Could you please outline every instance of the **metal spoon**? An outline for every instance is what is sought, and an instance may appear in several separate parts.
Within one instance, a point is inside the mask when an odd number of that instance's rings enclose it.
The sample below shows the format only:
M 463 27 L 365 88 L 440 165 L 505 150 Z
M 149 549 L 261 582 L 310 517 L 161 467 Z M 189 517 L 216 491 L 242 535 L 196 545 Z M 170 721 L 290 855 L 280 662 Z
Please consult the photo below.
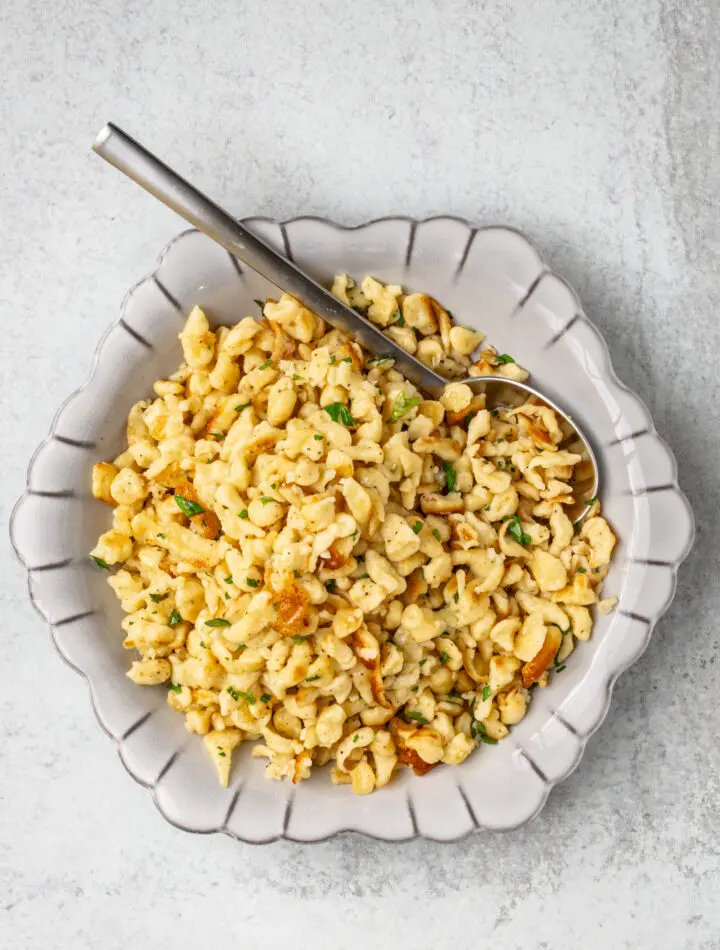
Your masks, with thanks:
M 376 356 L 393 359 L 396 368 L 416 386 L 434 398 L 438 398 L 450 380 L 433 371 L 402 348 L 362 316 L 346 306 L 289 260 L 261 240 L 117 126 L 109 122 L 98 135 L 92 147 L 95 152 L 228 251 L 274 284 L 292 295 L 334 327 L 349 334 Z M 564 421 L 567 435 L 561 446 L 582 454 L 583 460 L 575 466 L 575 476 L 571 485 L 576 502 L 565 510 L 571 519 L 579 521 L 590 507 L 585 503 L 598 493 L 598 466 L 590 444 L 579 428 L 563 410 L 529 385 L 500 377 L 484 376 L 457 380 L 465 383 L 476 393 L 485 392 L 488 408 L 515 408 L 531 399 L 553 409 Z

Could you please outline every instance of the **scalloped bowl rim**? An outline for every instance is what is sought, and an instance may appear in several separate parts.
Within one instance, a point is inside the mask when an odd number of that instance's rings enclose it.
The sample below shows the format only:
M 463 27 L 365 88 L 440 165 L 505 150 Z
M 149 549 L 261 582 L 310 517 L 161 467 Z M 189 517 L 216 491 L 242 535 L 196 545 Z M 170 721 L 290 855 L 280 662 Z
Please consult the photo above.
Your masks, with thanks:
M 470 242 L 479 233 L 497 231 L 511 232 L 532 249 L 541 265 L 541 276 L 551 276 L 562 283 L 574 300 L 577 313 L 591 330 L 601 349 L 604 375 L 619 390 L 631 396 L 643 414 L 647 431 L 670 462 L 672 475 L 667 487 L 684 503 L 687 519 L 685 543 L 670 566 L 672 574 L 670 591 L 665 603 L 648 621 L 643 642 L 630 661 L 619 665 L 608 673 L 602 707 L 593 725 L 581 734 L 577 733 L 578 747 L 574 759 L 557 779 L 544 779 L 544 791 L 533 811 L 516 824 L 498 829 L 502 831 L 516 830 L 535 818 L 543 808 L 552 789 L 574 772 L 583 757 L 588 740 L 600 728 L 609 711 L 613 690 L 619 676 L 638 661 L 648 647 L 655 626 L 670 606 L 675 594 L 678 569 L 691 550 L 695 537 L 695 525 L 692 510 L 678 483 L 676 460 L 669 446 L 658 434 L 647 406 L 637 394 L 619 379 L 612 364 L 608 347 L 602 335 L 585 313 L 575 291 L 569 283 L 549 267 L 533 240 L 517 228 L 504 225 L 474 226 L 464 218 L 453 215 L 439 215 L 421 218 L 399 215 L 380 217 L 354 225 L 343 225 L 318 215 L 303 215 L 281 221 L 265 216 L 253 216 L 243 219 L 243 223 L 250 226 L 263 223 L 279 227 L 284 238 L 287 227 L 303 222 L 314 222 L 341 232 L 361 231 L 374 225 L 395 222 L 407 223 L 413 230 L 419 225 L 449 220 L 467 228 Z M 206 829 L 190 828 L 170 817 L 158 800 L 157 787 L 160 776 L 153 782 L 145 781 L 123 757 L 122 744 L 126 736 L 117 737 L 108 727 L 98 709 L 94 685 L 89 676 L 69 659 L 57 642 L 54 625 L 38 604 L 32 592 L 30 568 L 16 537 L 16 515 L 31 492 L 30 481 L 33 468 L 40 453 L 56 436 L 57 423 L 66 409 L 90 384 L 95 376 L 102 351 L 110 334 L 121 324 L 128 302 L 139 288 L 154 277 L 177 242 L 196 231 L 191 228 L 180 232 L 169 241 L 158 255 L 153 269 L 131 287 L 123 297 L 117 318 L 107 327 L 96 346 L 87 380 L 65 399 L 54 414 L 48 434 L 35 450 L 28 465 L 25 490 L 15 503 L 10 516 L 10 537 L 13 550 L 25 570 L 29 598 L 34 609 L 48 627 L 53 645 L 64 662 L 86 680 L 94 713 L 99 725 L 114 743 L 124 768 L 137 783 L 150 790 L 155 805 L 167 822 L 179 829 L 194 834 L 222 833 L 249 844 L 263 844 L 283 839 L 305 844 L 320 843 L 341 834 L 358 834 L 370 839 L 397 844 L 421 838 L 446 843 L 461 840 L 485 827 L 475 820 L 469 830 L 455 837 L 439 839 L 415 829 L 413 834 L 402 838 L 388 839 L 369 831 L 353 828 L 339 828 L 319 837 L 297 838 L 287 833 L 287 815 L 281 833 L 259 840 L 246 838 L 227 828 L 227 821 L 218 827 Z

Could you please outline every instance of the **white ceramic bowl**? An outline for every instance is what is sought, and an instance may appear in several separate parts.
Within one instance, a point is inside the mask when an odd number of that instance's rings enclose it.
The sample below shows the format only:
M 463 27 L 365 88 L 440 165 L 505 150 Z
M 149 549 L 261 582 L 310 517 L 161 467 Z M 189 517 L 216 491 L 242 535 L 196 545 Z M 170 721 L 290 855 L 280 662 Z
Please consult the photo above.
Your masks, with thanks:
M 102 337 L 88 383 L 64 403 L 29 467 L 26 491 L 13 512 L 11 531 L 15 549 L 28 571 L 30 596 L 64 659 L 87 679 L 98 720 L 115 742 L 129 774 L 149 789 L 167 821 L 194 832 L 223 831 L 245 841 L 264 842 L 281 838 L 313 842 L 347 829 L 388 840 L 405 840 L 419 835 L 444 841 L 458 839 L 478 827 L 504 831 L 524 824 L 539 812 L 552 786 L 567 776 L 580 760 L 586 740 L 605 718 L 615 678 L 643 653 L 655 623 L 672 601 L 677 569 L 694 539 L 692 513 L 677 484 L 674 457 L 655 431 L 646 406 L 615 377 L 603 339 L 584 315 L 572 289 L 547 269 L 528 239 L 508 228 L 473 229 L 465 221 L 444 217 L 418 222 L 398 217 L 346 229 L 322 220 L 301 217 L 281 225 L 257 218 L 244 222 L 325 283 L 340 269 L 359 277 L 369 274 L 436 295 L 461 323 L 485 330 L 491 342 L 531 370 L 533 384 L 573 414 L 592 438 L 600 465 L 602 507 L 621 538 L 604 590 L 620 597 L 615 613 L 598 618 L 591 641 L 580 645 L 546 690 L 535 690 L 528 715 L 498 746 L 483 746 L 460 767 L 439 767 L 420 779 L 407 770 L 371 797 L 354 797 L 348 787 L 334 787 L 322 768 L 297 786 L 265 780 L 263 762 L 249 757 L 249 744 L 236 754 L 230 789 L 221 789 L 199 739 L 185 732 L 183 718 L 166 706 L 164 688 L 138 688 L 125 677 L 132 655 L 121 648 L 120 609 L 105 577 L 86 556 L 98 534 L 109 526 L 108 509 L 90 497 L 91 464 L 117 455 L 123 447 L 125 419 L 131 404 L 150 393 L 152 381 L 173 371 L 182 360 L 178 334 L 186 314 L 196 302 L 219 324 L 258 312 L 252 300 L 274 295 L 277 290 L 195 230 L 182 233 L 162 252 L 154 272 L 128 292 L 118 321 Z

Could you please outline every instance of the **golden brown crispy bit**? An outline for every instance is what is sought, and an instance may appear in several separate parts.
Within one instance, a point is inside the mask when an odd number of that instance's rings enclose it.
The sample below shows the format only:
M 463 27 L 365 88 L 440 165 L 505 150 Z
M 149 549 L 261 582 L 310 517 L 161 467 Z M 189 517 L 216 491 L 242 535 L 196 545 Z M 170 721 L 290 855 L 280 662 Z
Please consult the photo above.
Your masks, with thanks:
M 547 628 L 545 640 L 540 650 L 533 659 L 523 665 L 522 670 L 522 682 L 524 687 L 528 688 L 538 681 L 550 666 L 560 647 L 562 640 L 562 634 L 558 627 L 550 624 Z

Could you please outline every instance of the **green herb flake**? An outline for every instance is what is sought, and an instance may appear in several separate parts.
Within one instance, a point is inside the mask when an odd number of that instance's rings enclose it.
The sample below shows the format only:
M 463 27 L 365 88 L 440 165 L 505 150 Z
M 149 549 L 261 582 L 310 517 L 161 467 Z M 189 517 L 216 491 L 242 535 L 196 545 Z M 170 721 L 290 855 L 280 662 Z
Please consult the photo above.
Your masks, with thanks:
M 423 523 L 421 521 L 417 521 L 413 524 L 412 529 L 413 531 L 416 535 L 420 533 L 423 527 Z
M 439 530 L 436 528 L 432 530 L 432 532 L 433 536 L 437 539 L 435 540 L 441 541 L 441 536 Z
M 297 374 L 293 374 L 292 376 L 292 380 L 295 381 L 306 381 L 306 378 L 302 376 Z
M 232 575 L 228 575 L 228 576 L 224 578 L 224 583 L 228 584 L 232 584 L 233 583 L 233 579 Z
M 320 675 L 314 675 L 305 678 L 305 682 L 311 682 L 319 680 L 321 678 Z
M 440 659 L 440 663 L 444 665 L 448 663 L 450 659 L 449 655 L 446 651 L 442 651 L 439 658 Z
M 172 691 L 176 693 L 180 693 L 183 687 L 179 684 L 171 683 L 167 683 L 167 689 Z
M 166 540 L 166 535 L 163 533 L 158 533 L 157 537 L 162 539 L 165 540 Z
M 333 421 L 342 423 L 347 426 L 354 426 L 356 423 L 348 409 L 345 405 L 339 402 L 335 402 L 323 407 L 325 412 L 330 416 Z
M 359 739 L 359 734 L 356 733 L 353 738 L 353 743 L 356 743 Z
M 484 685 L 482 692 L 482 700 L 485 701 L 490 698 L 491 694 L 491 687 L 488 685 Z
M 106 561 L 99 557 L 91 554 L 90 557 L 95 563 L 97 566 L 106 570 L 110 570 L 110 565 L 108 565 Z
M 295 635 L 292 638 L 293 642 L 298 645 L 304 644 L 309 638 L 309 636 Z
M 446 489 L 448 493 L 453 493 L 456 491 L 457 483 L 457 478 L 455 470 L 450 462 L 446 461 L 443 461 L 443 467 L 445 478 Z
M 584 574 L 586 573 L 586 569 L 581 567 L 577 569 L 577 573 L 580 574 Z
M 293 573 L 296 578 L 300 578 L 301 576 L 301 572 L 295 569 L 294 571 L 293 569 Z
M 177 609 L 173 609 L 168 622 L 170 627 L 174 627 L 183 622 L 183 618 Z
M 212 628 L 221 627 L 230 627 L 231 623 L 227 619 L 221 618 L 215 618 L 210 620 L 205 621 L 205 625 Z
M 335 354 L 331 354 L 329 358 L 329 364 L 334 366 L 336 362 L 336 358 Z
M 276 501 L 273 497 L 264 496 L 260 498 L 260 500 L 263 505 Z
M 232 686 L 228 686 L 227 691 L 231 696 L 233 700 L 238 701 L 240 698 L 240 693 L 237 689 Z
M 419 661 L 419 666 L 421 666 L 421 667 L 427 662 L 427 658 L 425 658 Z
M 514 358 L 508 354 L 498 354 L 494 359 L 494 365 L 501 365 L 506 364 L 515 363 Z
M 315 441 L 323 441 L 323 436 L 319 434 L 315 434 L 313 437 Z
M 256 588 L 260 586 L 260 582 L 252 578 L 248 577 L 247 579 L 246 577 L 246 585 L 252 588 Z
M 422 401 L 420 396 L 408 398 L 403 390 L 396 396 L 388 422 L 392 424 L 396 422 L 405 415 Z
M 158 603 L 162 601 L 167 598 L 168 592 L 160 593 L 150 594 L 150 598 L 154 603 Z
M 235 411 L 239 412 L 247 408 L 251 405 L 251 402 L 247 402 L 242 404 L 240 404 L 235 407 Z
M 265 302 L 261 300 L 258 299 L 254 299 L 254 302 L 260 309 L 262 313 L 264 310 Z
M 405 711 L 405 718 L 408 720 L 414 720 L 418 722 L 422 725 L 427 725 L 429 721 L 419 712 L 411 712 Z
M 267 359 L 258 366 L 257 369 L 261 371 L 266 369 L 273 365 L 273 360 L 271 359 Z
M 398 464 L 396 463 L 394 464 L 393 464 L 390 470 L 393 474 L 397 472 L 398 468 Z
M 226 753 L 224 750 L 220 749 L 217 753 L 219 757 L 226 757 Z
M 248 510 L 244 509 L 239 512 L 239 517 L 242 519 L 248 519 L 249 515 Z
M 473 739 L 478 740 L 484 743 L 493 745 L 497 744 L 498 740 L 490 737 L 487 733 L 484 723 L 478 721 L 473 718 L 471 725 L 471 735 Z
M 594 497 L 590 499 L 585 501 L 584 504 L 587 506 L 591 506 L 596 502 L 598 501 L 598 497 L 594 495 Z
M 181 495 L 176 494 L 174 497 L 177 505 L 183 513 L 189 518 L 204 513 L 205 509 L 196 502 L 188 499 Z
M 207 649 L 207 646 L 205 642 L 201 640 L 199 645 L 204 649 Z
M 522 526 L 519 516 L 516 514 L 507 520 L 509 521 L 507 532 L 513 539 L 523 546 L 529 545 L 532 541 L 531 536 L 524 532 Z
M 565 664 L 562 664 L 558 666 L 556 664 L 555 668 L 555 672 L 559 673 L 563 671 L 567 668 Z
M 270 702 L 272 697 L 271 698 L 271 694 L 265 693 L 261 695 L 260 700 L 261 702 L 266 703 Z
M 389 367 L 394 365 L 395 359 L 388 357 L 376 357 L 367 361 L 366 365 L 369 367 Z
M 216 432 L 210 434 L 212 438 L 213 438 L 219 441 L 223 441 L 226 437 L 226 435 L 222 433 Z
M 335 579 L 331 579 L 326 582 L 325 587 L 326 585 L 326 590 L 330 593 L 334 592 L 336 587 L 336 583 Z

